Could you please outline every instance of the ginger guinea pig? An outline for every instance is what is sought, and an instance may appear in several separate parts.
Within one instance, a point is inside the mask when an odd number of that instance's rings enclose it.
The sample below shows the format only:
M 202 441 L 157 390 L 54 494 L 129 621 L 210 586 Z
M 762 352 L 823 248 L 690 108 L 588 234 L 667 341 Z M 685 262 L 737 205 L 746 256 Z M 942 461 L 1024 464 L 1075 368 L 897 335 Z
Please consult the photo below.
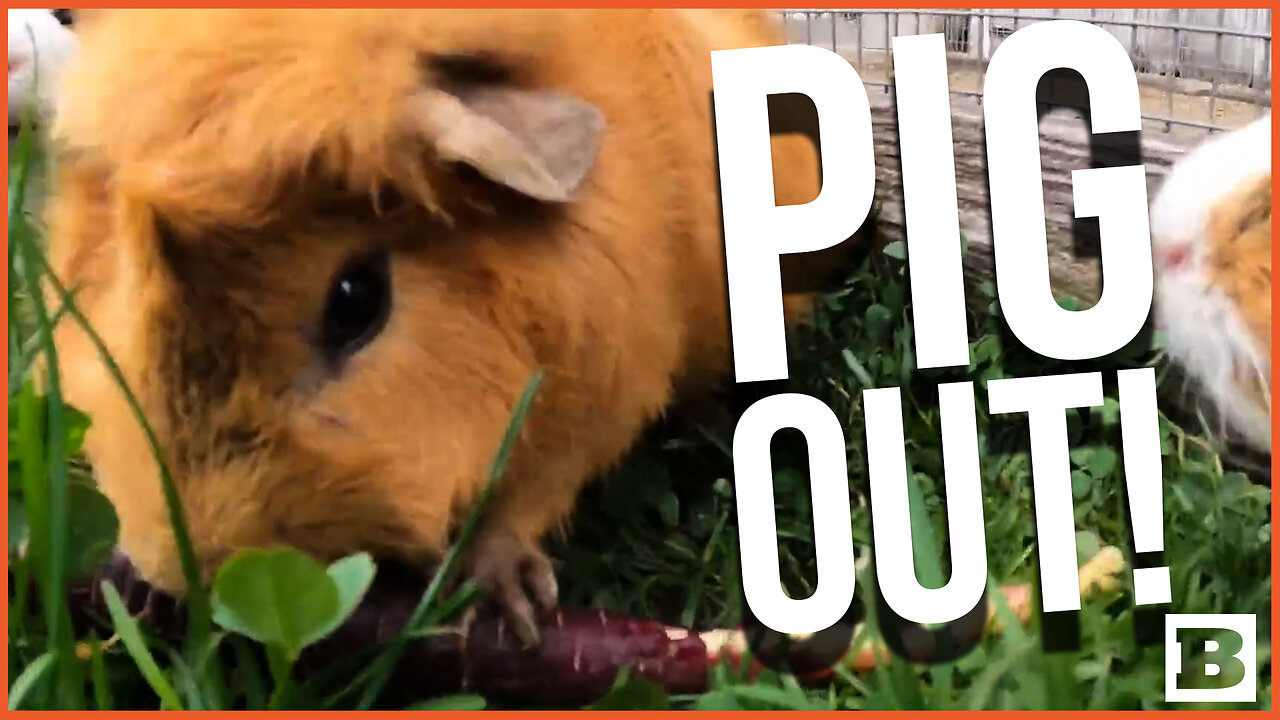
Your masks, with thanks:
M 584 483 L 619 461 L 643 428 L 683 391 L 704 388 L 731 370 L 724 268 L 710 102 L 712 49 L 786 44 L 766 11 L 442 10 L 105 10 L 82 30 L 81 61 L 67 77 L 54 134 L 60 161 L 50 229 L 55 270 L 94 323 L 142 403 L 170 464 L 206 580 L 236 548 L 285 544 L 327 560 L 356 551 L 418 563 L 435 561 L 482 486 L 519 394 L 538 368 L 546 375 L 517 447 L 467 557 L 466 570 L 496 599 L 530 642 L 533 608 L 556 603 L 555 575 L 541 548 L 545 534 L 563 526 Z M 154 465 L 142 432 L 87 339 L 73 323 L 61 323 L 56 336 L 67 397 L 94 418 L 86 450 L 121 519 L 121 545 L 149 580 L 175 593 L 184 585 Z M 775 196 L 780 205 L 810 202 L 821 187 L 816 149 L 803 135 L 793 134 L 773 137 Z M 788 317 L 801 320 L 810 300 L 797 293 L 787 298 Z
M 72 16 L 69 10 L 9 8 L 7 17 L 8 29 L 8 124 L 10 137 L 16 134 L 28 109 L 32 110 L 32 121 L 38 124 L 48 120 L 55 105 L 60 79 L 64 66 L 75 54 L 77 39 L 71 28 Z
M 1150 215 L 1156 285 L 1156 325 L 1165 333 L 1169 357 L 1187 370 L 1224 421 L 1225 434 L 1269 455 L 1271 448 L 1271 117 L 1270 113 L 1246 126 L 1220 134 L 1195 146 L 1174 162 L 1152 201 Z

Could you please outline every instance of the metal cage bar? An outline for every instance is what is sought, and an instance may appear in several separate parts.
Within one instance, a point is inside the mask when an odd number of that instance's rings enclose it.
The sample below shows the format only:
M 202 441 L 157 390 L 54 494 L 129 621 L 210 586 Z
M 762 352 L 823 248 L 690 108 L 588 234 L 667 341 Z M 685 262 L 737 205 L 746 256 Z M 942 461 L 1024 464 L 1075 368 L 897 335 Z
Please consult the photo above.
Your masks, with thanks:
M 1021 27 L 1046 20 L 1071 19 L 1089 22 L 1109 30 L 1126 49 L 1138 73 L 1143 119 L 1167 133 L 1190 131 L 1214 132 L 1237 127 L 1271 110 L 1271 10 L 1266 8 L 1224 9 L 989 10 L 977 9 L 787 9 L 780 10 L 792 42 L 824 45 L 855 63 L 865 85 L 889 93 L 892 87 L 891 38 L 899 34 L 944 33 L 952 94 L 980 102 L 988 62 L 1004 38 Z

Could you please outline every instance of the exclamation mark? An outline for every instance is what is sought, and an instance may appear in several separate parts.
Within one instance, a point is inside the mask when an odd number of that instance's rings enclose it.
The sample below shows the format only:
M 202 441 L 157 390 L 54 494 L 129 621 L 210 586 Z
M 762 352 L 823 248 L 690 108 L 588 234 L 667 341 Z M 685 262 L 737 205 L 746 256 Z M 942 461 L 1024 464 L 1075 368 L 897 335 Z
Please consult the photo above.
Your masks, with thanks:
M 1123 457 L 1135 549 L 1138 554 L 1163 551 L 1163 496 L 1161 458 L 1154 367 L 1118 371 L 1118 377 Z M 1171 602 L 1171 586 L 1168 566 L 1142 568 L 1135 567 L 1132 572 L 1136 605 L 1151 605 Z

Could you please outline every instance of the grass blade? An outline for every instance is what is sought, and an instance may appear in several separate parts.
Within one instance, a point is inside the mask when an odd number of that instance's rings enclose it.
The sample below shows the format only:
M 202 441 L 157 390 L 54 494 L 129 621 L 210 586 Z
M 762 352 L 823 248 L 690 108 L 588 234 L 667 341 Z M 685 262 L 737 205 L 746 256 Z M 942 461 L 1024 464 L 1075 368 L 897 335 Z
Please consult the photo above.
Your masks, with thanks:
M 25 343 L 18 342 L 14 336 L 16 345 L 11 346 L 11 364 L 9 370 L 9 399 L 13 398 L 27 378 L 29 368 L 40 348 L 40 336 L 31 336 Z M 66 312 L 65 304 L 57 310 L 51 319 L 51 324 L 55 329 Z M 74 296 L 75 290 L 71 292 Z
M 171 710 L 183 710 L 182 706 L 176 693 L 154 660 L 142 637 L 135 620 L 128 612 L 111 582 L 103 580 L 101 587 L 116 633 L 148 683 L 161 700 L 163 706 Z
M 245 637 L 232 634 L 229 639 L 236 657 L 236 674 L 241 680 L 248 710 L 265 710 L 267 701 L 267 692 L 263 682 L 264 672 L 252 645 Z
M 81 685 L 79 668 L 74 655 L 74 640 L 71 635 L 69 614 L 62 589 L 66 582 L 69 528 L 68 489 L 68 474 L 65 454 L 66 432 L 66 413 L 61 393 L 57 352 L 53 342 L 51 319 L 40 289 L 40 270 L 31 257 L 36 251 L 35 241 L 25 231 L 25 217 L 11 217 L 10 239 L 19 241 L 25 285 L 30 290 L 38 331 L 38 342 L 46 361 L 43 368 L 46 376 L 45 420 L 47 424 L 45 469 L 47 476 L 40 479 L 49 483 L 47 511 L 48 525 L 40 531 L 48 533 L 45 603 L 50 644 L 55 648 L 60 661 L 59 686 L 72 710 L 83 707 L 83 694 L 77 686 Z
M 111 690 L 107 677 L 102 644 L 96 634 L 91 631 L 89 642 L 91 657 L 91 675 L 95 704 L 95 709 L 102 711 L 110 711 L 113 706 Z
M 9 690 L 9 696 L 8 711 L 14 711 L 20 709 L 22 703 L 33 688 L 41 682 L 52 667 L 56 658 L 52 652 L 45 652 L 25 668 L 12 684 Z
M 193 711 L 202 711 L 209 710 L 205 703 L 193 670 L 184 662 L 180 653 L 172 649 L 166 649 L 170 660 L 171 676 L 174 682 L 180 690 L 182 695 L 187 699 L 186 709 Z

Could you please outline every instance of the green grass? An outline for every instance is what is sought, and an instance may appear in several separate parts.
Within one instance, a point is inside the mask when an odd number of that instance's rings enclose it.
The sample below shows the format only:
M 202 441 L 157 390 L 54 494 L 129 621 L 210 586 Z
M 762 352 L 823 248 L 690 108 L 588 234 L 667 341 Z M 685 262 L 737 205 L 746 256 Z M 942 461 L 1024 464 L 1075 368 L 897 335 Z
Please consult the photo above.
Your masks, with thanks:
M 25 708 L 353 708 L 377 706 L 396 648 L 376 657 L 361 674 L 322 686 L 291 677 L 296 653 L 342 618 L 367 585 L 373 563 L 359 555 L 327 567 L 291 553 L 244 553 L 226 567 L 192 619 L 185 642 L 170 646 L 115 607 L 113 643 L 72 634 L 61 588 L 70 577 L 87 572 L 118 532 L 114 511 L 94 489 L 78 448 L 92 421 L 61 401 L 52 373 L 35 386 L 27 370 L 53 357 L 47 330 L 55 322 L 82 322 L 70 288 L 41 296 L 32 288 L 48 286 L 39 224 L 23 213 L 25 185 L 18 183 L 34 160 L 11 152 L 9 217 L 10 563 L 19 577 L 32 572 L 46 591 L 30 598 L 18 582 L 9 599 L 10 705 Z M 792 339 L 789 389 L 814 395 L 829 404 L 846 429 L 855 547 L 865 561 L 871 547 L 861 389 L 901 385 L 915 516 L 928 518 L 913 529 L 918 575 L 926 586 L 941 586 L 948 571 L 936 383 L 975 380 L 990 585 L 1037 580 L 1038 570 L 1025 417 L 986 415 L 985 384 L 990 379 L 1101 369 L 1108 399 L 1104 407 L 1068 412 L 1078 551 L 1083 559 L 1103 545 L 1129 546 L 1113 370 L 1162 363 L 1158 347 L 1145 335 L 1116 357 L 1087 367 L 1046 361 L 1020 349 L 1003 328 L 991 286 L 969 317 L 973 365 L 961 371 L 917 372 L 913 368 L 908 285 L 900 244 L 872 256 L 824 299 L 813 326 Z M 621 467 L 585 493 L 568 537 L 552 545 L 564 602 L 620 611 L 700 628 L 736 625 L 743 618 L 730 448 L 735 418 L 729 411 L 699 424 L 668 422 L 654 428 Z M 790 677 L 767 672 L 752 683 L 718 668 L 709 693 L 695 697 L 669 697 L 647 684 L 623 679 L 599 708 L 1067 709 L 1155 709 L 1164 707 L 1163 647 L 1138 645 L 1135 635 L 1161 625 L 1133 607 L 1127 571 L 1119 591 L 1086 600 L 1079 615 L 1080 649 L 1046 654 L 1039 620 L 987 640 L 952 664 L 929 667 L 898 662 L 866 674 L 841 673 L 828 686 L 801 689 Z M 1251 707 L 1270 708 L 1270 490 L 1225 463 L 1210 438 L 1160 417 L 1165 485 L 1165 557 L 1171 568 L 1174 613 L 1256 613 L 1258 618 L 1258 702 Z M 780 567 L 790 593 L 809 594 L 815 577 L 804 457 L 780 446 L 774 460 Z M 415 626 L 432 625 L 457 604 L 435 585 L 421 598 Z M 423 708 L 499 707 L 496 701 L 461 695 L 431 699 Z M 868 619 L 872 569 L 863 568 L 855 601 Z M 181 510 L 173 501 L 170 518 L 181 527 Z M 76 642 L 91 650 L 83 660 L 73 652 Z M 498 457 L 492 482 L 500 482 L 503 459 Z

